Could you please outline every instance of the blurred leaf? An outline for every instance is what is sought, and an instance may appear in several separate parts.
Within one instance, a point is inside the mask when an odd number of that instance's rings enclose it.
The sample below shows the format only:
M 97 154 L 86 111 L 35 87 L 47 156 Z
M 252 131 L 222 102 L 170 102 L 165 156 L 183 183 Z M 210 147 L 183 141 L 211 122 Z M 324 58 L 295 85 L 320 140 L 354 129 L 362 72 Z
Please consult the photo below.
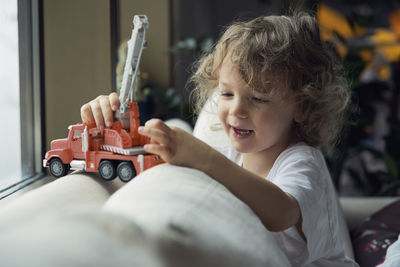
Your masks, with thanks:
M 368 193 L 367 192 L 365 188 L 365 185 L 362 179 L 361 178 L 360 174 L 355 170 L 351 168 L 348 168 L 347 171 L 355 187 L 360 193 L 364 194 Z
M 383 171 L 377 171 L 376 173 L 375 171 L 375 176 L 383 183 L 381 184 L 387 183 L 391 183 L 393 181 L 393 177 L 387 172 Z
M 209 37 L 204 37 L 199 40 L 199 46 L 201 51 L 205 51 L 206 52 L 210 50 L 214 42 L 213 38 Z
M 398 179 L 398 167 L 396 161 L 389 155 L 385 155 L 384 157 L 384 161 L 388 169 L 388 171 L 390 174 L 394 179 Z
M 192 54 L 200 52 L 205 52 L 209 50 L 212 46 L 214 40 L 210 37 L 202 37 L 197 39 L 193 37 L 189 37 L 187 38 L 179 41 L 172 46 L 170 50 L 173 53 L 177 53 Z
M 376 194 L 378 196 L 396 195 L 396 190 L 397 192 L 400 188 L 400 181 L 396 181 L 389 184 L 383 186 Z
M 375 158 L 383 159 L 385 156 L 382 152 L 372 147 L 367 145 L 361 144 L 360 147 L 361 152 L 363 150 L 370 152 Z

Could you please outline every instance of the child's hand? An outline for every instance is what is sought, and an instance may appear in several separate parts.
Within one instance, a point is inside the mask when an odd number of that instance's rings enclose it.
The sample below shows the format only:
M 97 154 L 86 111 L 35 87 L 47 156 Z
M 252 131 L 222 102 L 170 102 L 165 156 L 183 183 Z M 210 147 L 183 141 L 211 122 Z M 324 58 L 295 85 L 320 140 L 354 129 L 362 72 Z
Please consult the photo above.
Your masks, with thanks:
M 88 124 L 92 123 L 96 123 L 96 126 L 101 129 L 104 129 L 104 126 L 111 127 L 114 119 L 114 111 L 118 110 L 120 105 L 119 100 L 117 93 L 114 92 L 109 95 L 101 95 L 96 98 L 88 103 L 84 104 L 81 108 L 81 117 L 83 122 Z
M 164 161 L 171 164 L 189 167 L 193 167 L 193 147 L 195 144 L 197 139 L 182 129 L 174 127 L 170 127 L 160 120 L 158 119 L 152 119 L 147 121 L 144 126 L 139 127 L 139 133 L 151 138 L 151 143 L 144 146 L 145 151 L 151 153 L 159 155 Z

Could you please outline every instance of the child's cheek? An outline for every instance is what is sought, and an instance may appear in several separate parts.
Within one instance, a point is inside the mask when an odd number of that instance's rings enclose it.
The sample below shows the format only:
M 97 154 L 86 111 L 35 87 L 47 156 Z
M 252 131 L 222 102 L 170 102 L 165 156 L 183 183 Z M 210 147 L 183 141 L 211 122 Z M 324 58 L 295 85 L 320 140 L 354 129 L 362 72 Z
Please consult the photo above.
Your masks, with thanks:
M 220 122 L 224 122 L 224 121 L 226 118 L 227 114 L 226 103 L 223 102 L 225 101 L 219 100 L 217 104 L 217 114 L 220 121 Z

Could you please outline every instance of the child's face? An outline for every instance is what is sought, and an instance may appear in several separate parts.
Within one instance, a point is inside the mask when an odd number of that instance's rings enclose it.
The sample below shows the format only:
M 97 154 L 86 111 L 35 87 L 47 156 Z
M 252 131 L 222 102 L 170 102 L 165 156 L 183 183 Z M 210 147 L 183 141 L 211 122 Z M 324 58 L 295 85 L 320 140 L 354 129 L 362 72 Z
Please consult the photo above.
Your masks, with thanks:
M 297 118 L 295 105 L 289 97 L 284 98 L 277 93 L 271 96 L 254 91 L 245 83 L 239 74 L 237 69 L 228 57 L 226 58 L 221 66 L 219 80 L 219 86 L 218 115 L 221 122 L 235 149 L 242 153 L 262 153 L 277 149 L 283 151 L 293 140 L 294 135 L 292 128 L 293 121 Z

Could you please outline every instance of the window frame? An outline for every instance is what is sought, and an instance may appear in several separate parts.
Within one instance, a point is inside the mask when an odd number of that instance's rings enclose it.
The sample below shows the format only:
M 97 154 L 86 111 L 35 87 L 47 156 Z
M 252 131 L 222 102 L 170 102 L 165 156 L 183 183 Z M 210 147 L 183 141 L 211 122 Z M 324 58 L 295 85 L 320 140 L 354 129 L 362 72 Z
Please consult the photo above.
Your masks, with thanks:
M 15 184 L 0 190 L 0 199 L 4 198 L 37 180 L 44 177 L 44 170 L 42 166 L 42 161 L 45 148 L 44 113 L 44 90 L 43 45 L 43 5 L 42 0 L 18 0 L 17 8 L 18 12 L 19 73 L 20 105 L 20 131 L 21 153 L 21 180 Z

